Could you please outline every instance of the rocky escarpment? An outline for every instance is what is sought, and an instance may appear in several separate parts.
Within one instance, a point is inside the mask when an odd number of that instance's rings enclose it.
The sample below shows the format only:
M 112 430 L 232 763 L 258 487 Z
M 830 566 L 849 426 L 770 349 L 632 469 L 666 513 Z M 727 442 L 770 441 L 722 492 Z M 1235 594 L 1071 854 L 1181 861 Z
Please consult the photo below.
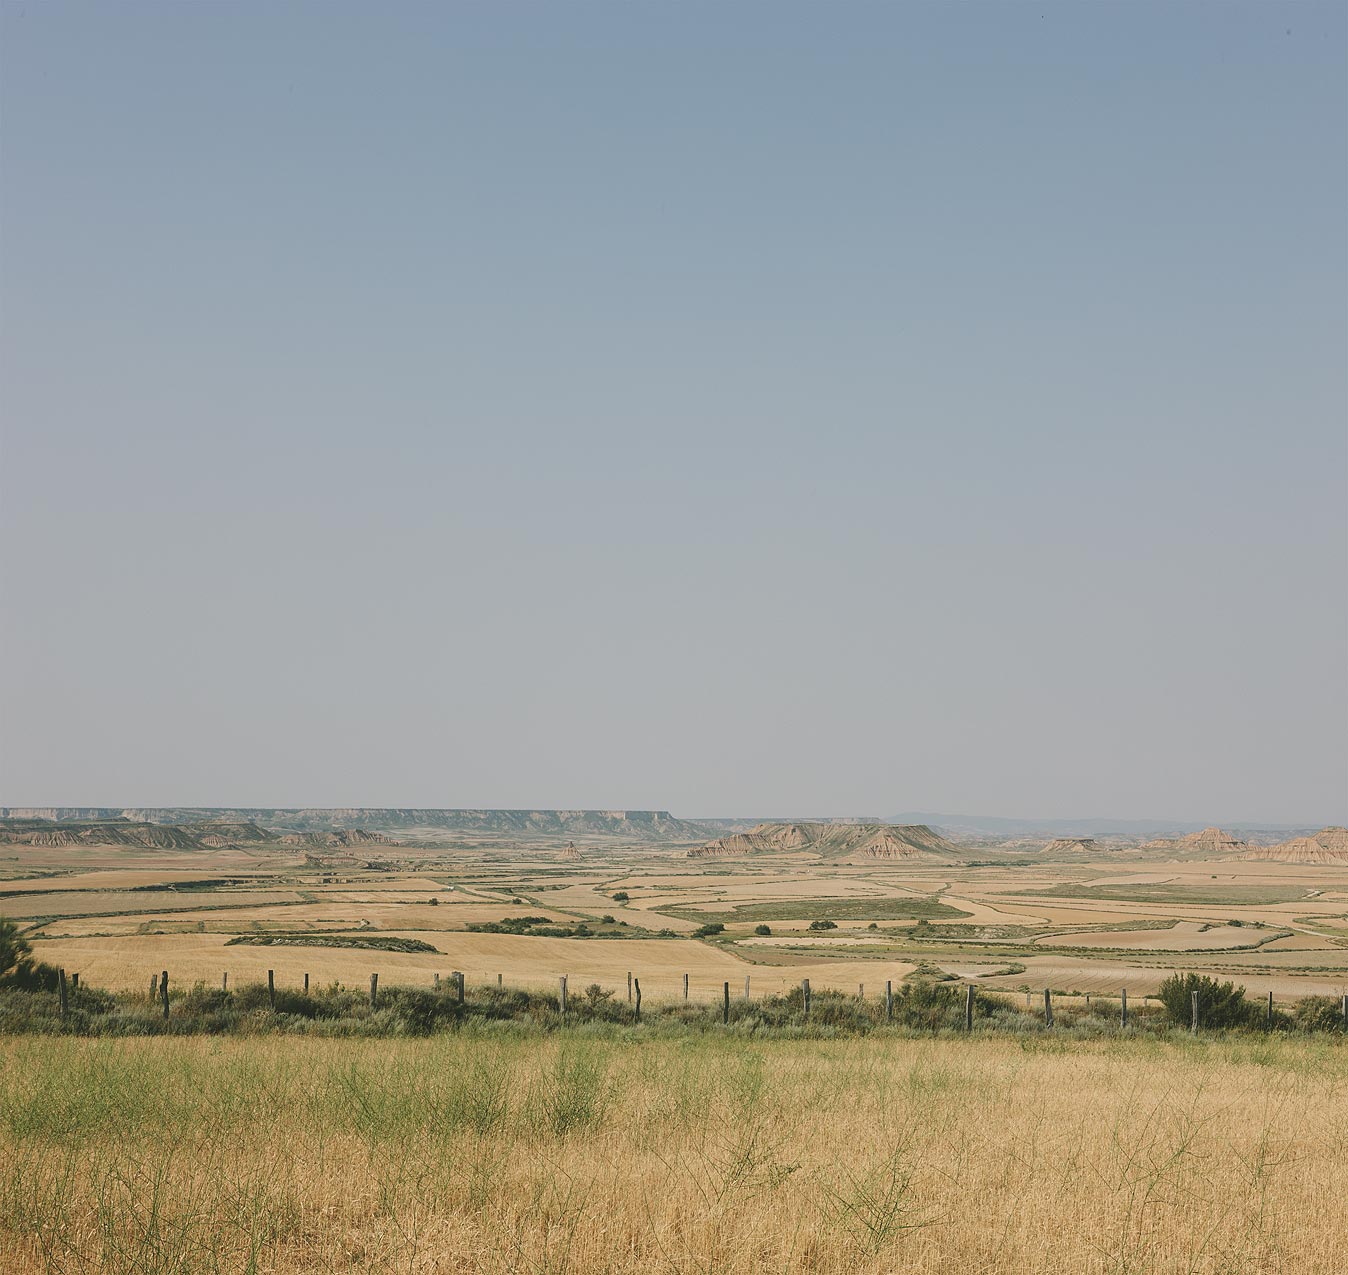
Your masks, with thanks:
M 851 824 L 819 822 L 767 822 L 743 832 L 734 833 L 688 850 L 688 857 L 716 858 L 803 851 L 830 858 L 897 859 L 932 856 L 949 857 L 958 855 L 961 849 L 924 825 Z
M 1249 851 L 1241 856 L 1243 859 L 1306 864 L 1348 864 L 1348 829 L 1331 825 L 1310 836 L 1294 838 L 1282 843 Z
M 337 829 L 391 831 L 408 828 L 521 836 L 550 836 L 601 835 L 641 841 L 693 841 L 707 838 L 712 829 L 678 818 L 663 810 L 529 810 L 414 808 L 126 808 L 62 807 L 38 808 L 0 807 L 0 817 L 18 817 L 58 822 L 75 820 L 114 821 L 183 825 L 222 821 L 248 821 L 282 832 L 324 831 Z

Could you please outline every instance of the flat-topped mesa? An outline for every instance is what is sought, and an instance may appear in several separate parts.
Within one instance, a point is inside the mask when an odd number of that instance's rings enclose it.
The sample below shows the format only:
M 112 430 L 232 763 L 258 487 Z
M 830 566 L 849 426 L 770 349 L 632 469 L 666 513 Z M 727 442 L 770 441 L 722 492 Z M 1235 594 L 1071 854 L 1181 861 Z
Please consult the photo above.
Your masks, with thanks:
M 1083 854 L 1096 852 L 1099 848 L 1094 838 L 1084 837 L 1080 838 L 1057 838 L 1050 841 L 1042 847 L 1041 854 L 1058 854 L 1062 853 Z
M 688 857 L 732 857 L 769 853 L 807 852 L 830 858 L 897 859 L 958 856 L 960 849 L 925 825 L 891 825 L 866 823 L 796 822 L 771 822 L 760 824 L 745 832 L 735 833 L 687 850 Z
M 1258 860 L 1291 863 L 1340 865 L 1348 864 L 1348 829 L 1337 826 L 1329 826 L 1310 836 L 1294 838 L 1277 845 L 1250 850 L 1240 857 L 1246 860 Z

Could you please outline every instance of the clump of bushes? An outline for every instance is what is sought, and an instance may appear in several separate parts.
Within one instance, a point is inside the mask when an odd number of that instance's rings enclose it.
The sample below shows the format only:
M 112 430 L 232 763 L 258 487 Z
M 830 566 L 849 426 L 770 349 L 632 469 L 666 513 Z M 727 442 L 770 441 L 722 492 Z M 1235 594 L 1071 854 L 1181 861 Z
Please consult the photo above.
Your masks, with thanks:
M 1176 973 L 1161 982 L 1158 994 L 1171 1021 L 1187 1027 L 1192 1023 L 1192 995 L 1198 993 L 1199 1025 L 1204 1028 L 1219 1029 L 1248 1025 L 1257 1017 L 1258 1009 L 1245 1001 L 1245 989 L 1229 981 L 1222 983 L 1207 976 L 1192 973 L 1180 974 Z
M 724 932 L 725 927 L 723 923 L 717 922 L 709 922 L 697 928 L 693 933 L 693 937 L 698 938 L 704 938 L 714 936 Z

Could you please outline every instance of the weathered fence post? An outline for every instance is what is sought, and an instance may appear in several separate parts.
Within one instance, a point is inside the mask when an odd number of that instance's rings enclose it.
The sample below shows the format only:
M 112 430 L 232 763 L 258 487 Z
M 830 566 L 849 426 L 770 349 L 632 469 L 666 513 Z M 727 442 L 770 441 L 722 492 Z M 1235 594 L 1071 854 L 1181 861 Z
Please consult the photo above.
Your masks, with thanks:
M 808 1020 L 810 1014 L 811 996 L 809 978 L 804 978 L 801 983 L 803 1008 L 805 1018 Z
M 744 982 L 744 997 L 746 1001 L 750 1001 L 750 976 L 746 974 Z
M 498 972 L 498 990 L 503 988 L 503 974 Z
M 641 1020 L 641 991 L 639 983 L 639 979 L 634 979 L 635 997 L 635 1020 L 638 1024 Z
M 1348 1031 L 1348 993 L 1345 993 L 1342 999 L 1342 1015 L 1344 1028 Z M 74 977 L 78 980 L 78 974 Z
M 438 991 L 440 987 L 440 976 L 439 972 L 433 972 L 433 990 Z
M 77 971 L 71 974 L 71 989 L 72 993 L 78 991 L 80 974 Z
M 893 1017 L 893 1001 L 892 980 L 887 980 L 885 987 L 885 1009 L 887 1021 L 892 1021 Z
M 1196 990 L 1191 993 L 1191 1033 L 1197 1033 L 1199 1026 L 1199 994 Z
M 683 997 L 686 1001 L 689 997 L 689 975 L 684 972 L 683 979 Z
M 267 974 L 269 1002 L 271 1011 L 274 1012 L 276 1008 L 274 978 L 274 970 L 268 969 Z
M 1126 1028 L 1128 1019 L 1127 996 L 1126 988 L 1121 990 L 1121 1027 Z
M 1044 990 L 1044 1009 L 1046 1026 L 1053 1027 L 1053 1015 L 1051 991 L 1047 986 Z
M 369 991 L 370 1007 L 373 1011 L 377 1005 L 377 996 L 378 976 L 377 972 L 371 973 Z
M 859 983 L 858 990 L 858 996 L 860 1000 L 864 1000 L 865 993 L 864 992 L 864 983 Z
M 310 983 L 310 976 L 308 972 L 305 972 L 303 979 L 303 990 L 306 995 L 309 991 Z
M 966 988 L 965 1021 L 965 1031 L 971 1034 L 973 1025 L 975 990 L 973 984 L 968 984 Z
M 221 986 L 222 992 L 228 992 L 228 972 L 224 971 L 222 974 L 222 982 Z
M 633 975 L 630 969 L 627 973 L 627 1000 L 630 1005 L 633 1000 Z
M 559 977 L 559 1006 L 560 1012 L 564 1017 L 567 1013 L 567 976 L 564 975 Z
M 1269 991 L 1267 1001 L 1266 1026 L 1266 1030 L 1272 1030 L 1274 1010 L 1273 992 Z
M 169 1016 L 168 970 L 161 971 L 160 991 L 162 1006 L 162 1015 L 166 1020 Z
M 465 1005 L 466 991 L 466 977 L 464 973 L 460 971 L 456 971 L 457 997 L 457 1002 L 459 1006 Z
M 730 986 L 728 981 L 725 981 L 723 987 L 723 1025 L 728 1025 L 730 1010 Z
M 59 1006 L 60 1018 L 64 1021 L 68 1014 L 68 1003 L 67 980 L 65 969 L 61 968 L 58 972 L 59 984 Z

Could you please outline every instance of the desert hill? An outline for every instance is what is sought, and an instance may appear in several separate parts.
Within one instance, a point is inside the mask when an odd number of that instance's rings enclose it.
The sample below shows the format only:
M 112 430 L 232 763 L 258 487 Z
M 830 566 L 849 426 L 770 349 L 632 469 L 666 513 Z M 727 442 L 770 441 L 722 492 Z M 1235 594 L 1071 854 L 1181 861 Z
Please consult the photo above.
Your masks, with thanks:
M 1098 847 L 1094 838 L 1084 837 L 1082 838 L 1058 838 L 1049 842 L 1042 847 L 1042 853 L 1047 854 L 1070 853 L 1094 853 Z
M 764 853 L 807 851 L 831 858 L 900 859 L 922 856 L 957 856 L 961 849 L 924 825 L 898 825 L 809 822 L 761 823 L 746 831 L 732 834 L 689 849 L 689 857 L 732 857 Z
M 321 847 L 345 847 L 374 844 L 385 845 L 394 843 L 390 838 L 380 833 L 374 833 L 361 829 L 341 829 L 324 832 L 290 833 L 280 836 L 281 843 L 288 846 Z
M 1241 855 L 1242 859 L 1295 863 L 1318 864 L 1348 864 L 1348 829 L 1332 825 L 1308 837 L 1300 837 L 1272 846 L 1255 849 Z
M 207 849 L 275 843 L 276 837 L 252 821 L 217 819 L 188 824 L 170 824 L 114 818 L 81 820 L 56 820 L 37 817 L 0 818 L 0 842 L 48 846 L 77 845 L 116 845 L 154 849 Z
M 1227 855 L 1246 849 L 1246 844 L 1218 827 L 1211 826 L 1178 838 L 1159 838 L 1143 844 L 1142 849 L 1168 849 L 1179 851 Z

